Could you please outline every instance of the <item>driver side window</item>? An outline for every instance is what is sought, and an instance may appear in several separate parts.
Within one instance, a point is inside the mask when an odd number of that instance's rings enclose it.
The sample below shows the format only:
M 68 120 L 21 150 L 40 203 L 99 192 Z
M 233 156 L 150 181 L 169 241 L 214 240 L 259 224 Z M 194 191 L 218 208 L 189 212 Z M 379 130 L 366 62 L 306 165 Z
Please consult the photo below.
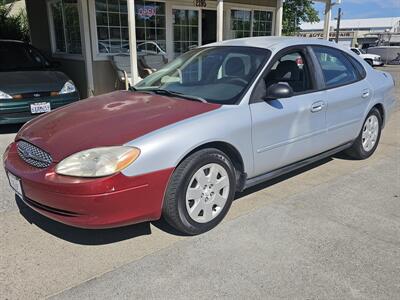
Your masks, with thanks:
M 258 84 L 255 90 L 253 98 L 256 100 L 262 99 L 266 96 L 267 90 L 271 85 L 281 82 L 285 82 L 293 89 L 294 93 L 303 93 L 312 90 L 309 67 L 303 54 L 299 51 L 293 51 L 282 56 L 277 60 L 276 60 L 268 74 Z

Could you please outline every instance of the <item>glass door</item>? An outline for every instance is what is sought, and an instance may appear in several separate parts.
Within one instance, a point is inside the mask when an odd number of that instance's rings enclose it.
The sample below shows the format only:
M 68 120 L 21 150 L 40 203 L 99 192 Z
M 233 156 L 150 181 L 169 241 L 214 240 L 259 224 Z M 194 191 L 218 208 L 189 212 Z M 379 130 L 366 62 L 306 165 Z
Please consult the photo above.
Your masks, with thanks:
M 186 52 L 199 46 L 199 33 L 200 29 L 199 10 L 187 9 L 172 9 L 173 23 L 173 38 L 174 56 L 176 57 Z

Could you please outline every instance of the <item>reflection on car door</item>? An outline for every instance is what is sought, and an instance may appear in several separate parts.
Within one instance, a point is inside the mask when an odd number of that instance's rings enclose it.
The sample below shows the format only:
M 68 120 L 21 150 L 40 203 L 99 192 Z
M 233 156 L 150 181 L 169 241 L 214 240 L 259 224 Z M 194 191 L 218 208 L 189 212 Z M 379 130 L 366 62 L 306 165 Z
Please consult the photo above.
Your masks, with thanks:
M 365 70 L 357 61 L 341 51 L 330 47 L 312 47 L 321 67 L 327 91 L 327 131 L 326 148 L 332 148 L 351 141 L 357 137 L 362 124 L 365 111 L 371 98 L 372 91 L 367 80 L 362 79 L 363 75 L 359 73 Z
M 317 91 L 313 78 L 311 60 L 301 51 L 295 51 L 284 55 L 276 62 L 263 80 L 259 82 L 254 92 L 250 108 L 252 119 L 252 132 L 254 155 L 254 164 L 255 176 L 271 171 L 314 155 L 320 153 L 323 148 L 323 136 L 326 130 L 326 105 L 325 101 L 326 91 Z M 287 82 L 293 89 L 296 95 L 290 98 L 271 100 L 263 100 L 268 86 L 277 82 Z

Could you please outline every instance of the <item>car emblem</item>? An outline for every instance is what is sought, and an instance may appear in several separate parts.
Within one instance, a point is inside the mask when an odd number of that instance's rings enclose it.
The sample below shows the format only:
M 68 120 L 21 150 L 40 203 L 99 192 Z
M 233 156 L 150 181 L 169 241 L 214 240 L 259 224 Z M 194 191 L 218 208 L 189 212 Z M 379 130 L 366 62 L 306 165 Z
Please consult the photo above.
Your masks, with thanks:
M 38 93 L 34 93 L 33 96 L 36 98 L 41 96 L 42 95 Z
M 19 150 L 20 150 L 22 154 L 26 159 L 30 159 L 45 163 L 46 161 L 42 159 L 41 158 L 36 156 L 31 150 L 27 149 L 20 148 Z

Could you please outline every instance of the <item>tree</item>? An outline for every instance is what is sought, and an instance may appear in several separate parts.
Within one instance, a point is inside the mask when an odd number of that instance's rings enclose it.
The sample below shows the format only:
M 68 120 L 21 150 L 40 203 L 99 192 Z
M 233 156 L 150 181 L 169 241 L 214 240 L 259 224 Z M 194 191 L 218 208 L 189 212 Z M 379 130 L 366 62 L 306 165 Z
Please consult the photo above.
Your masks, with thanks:
M 18 40 L 29 41 L 29 30 L 27 17 L 26 12 L 21 10 L 17 15 L 11 15 L 10 13 L 12 9 L 13 5 L 12 3 L 7 5 L 0 3 L 0 39 L 11 39 Z
M 299 25 L 303 22 L 319 22 L 320 20 L 318 15 L 318 11 L 313 7 L 314 2 L 311 0 L 285 0 L 283 8 L 283 35 L 295 35 L 300 29 Z

